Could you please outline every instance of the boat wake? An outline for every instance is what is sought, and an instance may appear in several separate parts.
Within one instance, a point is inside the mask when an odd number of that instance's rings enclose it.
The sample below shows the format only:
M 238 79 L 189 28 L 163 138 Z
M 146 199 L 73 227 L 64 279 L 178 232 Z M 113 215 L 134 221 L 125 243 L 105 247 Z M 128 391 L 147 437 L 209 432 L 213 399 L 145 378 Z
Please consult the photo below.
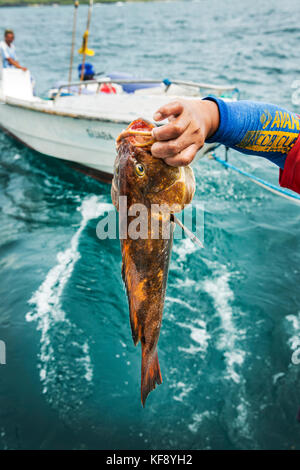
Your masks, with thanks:
M 298 313 L 298 315 L 291 314 L 287 316 L 286 315 L 286 319 L 289 323 L 289 329 L 291 333 L 291 335 L 288 340 L 288 344 L 295 355 L 296 358 L 296 355 L 297 351 L 300 351 L 300 313 Z
M 206 392 L 194 382 L 194 391 L 186 385 L 182 390 L 177 387 L 174 399 L 185 402 L 187 394 L 197 391 L 198 395 L 202 393 L 207 401 L 193 410 L 188 428 L 191 433 L 201 435 L 201 429 L 207 426 L 208 421 L 217 423 L 220 418 L 233 444 L 238 448 L 245 445 L 248 449 L 255 447 L 255 439 L 252 431 L 251 414 L 251 404 L 248 398 L 244 367 L 247 354 L 246 345 L 245 330 L 239 328 L 236 314 L 241 312 L 236 312 L 234 304 L 235 297 L 230 285 L 231 279 L 234 273 L 218 261 L 206 259 L 201 252 L 201 260 L 207 267 L 202 266 L 204 279 L 197 282 L 187 277 L 179 278 L 182 272 L 189 272 L 190 256 L 194 256 L 196 251 L 194 244 L 189 239 L 185 239 L 179 243 L 175 243 L 174 249 L 176 257 L 172 264 L 178 273 L 175 286 L 183 291 L 184 299 L 165 298 L 167 302 L 177 303 L 186 314 L 187 319 L 192 314 L 190 321 L 179 321 L 171 314 L 167 315 L 169 319 L 175 321 L 176 325 L 188 331 L 190 335 L 190 340 L 187 347 L 179 346 L 179 350 L 186 354 L 200 358 L 205 369 L 205 361 L 209 360 L 216 349 L 221 353 L 224 360 L 224 369 L 219 371 L 218 380 L 216 375 L 216 389 L 226 387 L 226 399 L 218 412 L 215 407 L 215 403 L 207 399 L 209 385 Z M 214 313 L 208 317 L 200 313 L 205 309 L 203 304 L 199 307 L 199 302 L 205 302 L 204 294 L 210 298 L 212 302 Z M 208 438 L 200 444 L 208 448 L 217 445 Z M 197 377 L 199 378 L 202 369 L 201 362 L 197 362 Z M 199 301 L 199 295 L 192 296 L 187 294 L 191 289 L 201 296 Z M 211 312 L 211 304 L 207 303 L 208 312 Z M 195 298 L 192 304 L 186 300 Z M 186 384 L 191 383 L 190 379 L 186 378 Z
M 105 203 L 97 196 L 92 196 L 84 199 L 79 209 L 82 217 L 80 225 L 70 242 L 70 246 L 57 254 L 57 263 L 48 273 L 45 279 L 29 301 L 32 308 L 26 315 L 27 322 L 37 322 L 37 330 L 41 333 L 39 359 L 40 379 L 43 386 L 43 392 L 54 406 L 59 406 L 60 411 L 66 411 L 70 406 L 74 411 L 74 406 L 81 404 L 82 398 L 87 395 L 88 385 L 92 383 L 93 371 L 89 344 L 83 331 L 67 317 L 63 307 L 62 297 L 65 288 L 74 270 L 76 263 L 80 259 L 79 244 L 80 237 L 90 220 L 100 217 L 104 213 L 111 209 L 112 205 Z
M 219 350 L 223 352 L 226 368 L 225 379 L 230 381 L 231 385 L 228 391 L 228 397 L 232 398 L 225 401 L 222 414 L 225 416 L 225 423 L 229 423 L 231 419 L 231 424 L 228 428 L 228 433 L 234 443 L 239 447 L 241 443 L 247 442 L 248 447 L 253 445 L 253 436 L 251 430 L 249 419 L 250 404 L 247 399 L 246 384 L 242 369 L 246 357 L 246 353 L 242 348 L 240 342 L 245 339 L 245 331 L 237 328 L 234 319 L 234 313 L 232 304 L 234 300 L 234 293 L 229 285 L 231 274 L 226 267 L 220 264 L 207 262 L 212 265 L 215 272 L 213 276 L 203 282 L 203 288 L 206 293 L 211 296 L 217 314 L 220 320 L 221 333 L 216 345 Z M 232 404 L 235 403 L 233 416 Z
M 231 303 L 234 299 L 234 294 L 229 285 L 230 274 L 225 269 L 220 275 L 210 279 L 206 279 L 203 284 L 204 290 L 212 297 L 215 308 L 220 318 L 222 332 L 217 345 L 218 349 L 224 352 L 227 373 L 226 378 L 233 380 L 236 383 L 240 383 L 241 379 L 240 375 L 236 370 L 236 366 L 240 366 L 244 363 L 245 353 L 242 349 L 240 349 L 237 343 L 239 339 L 244 336 L 244 332 L 238 331 L 234 324 Z

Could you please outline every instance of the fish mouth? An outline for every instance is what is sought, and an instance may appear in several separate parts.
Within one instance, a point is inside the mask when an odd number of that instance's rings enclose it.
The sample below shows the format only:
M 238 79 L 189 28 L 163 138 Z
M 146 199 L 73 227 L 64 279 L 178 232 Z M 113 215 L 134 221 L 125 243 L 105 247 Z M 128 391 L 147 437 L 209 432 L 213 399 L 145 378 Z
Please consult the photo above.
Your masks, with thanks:
M 126 138 L 129 137 L 146 137 L 150 138 L 147 141 L 139 143 L 135 141 L 134 145 L 136 147 L 147 147 L 152 145 L 155 141 L 154 137 L 153 139 L 152 131 L 144 131 L 127 129 L 123 130 L 116 140 L 118 146 L 119 144 L 120 146 L 121 141 Z
M 146 148 L 151 147 L 155 140 L 152 134 L 152 130 L 155 126 L 151 122 L 146 120 L 142 118 L 138 118 L 130 123 L 128 127 L 122 131 L 116 140 L 117 148 L 119 147 L 123 139 L 130 138 L 136 139 L 134 140 L 130 139 L 131 143 L 138 148 Z

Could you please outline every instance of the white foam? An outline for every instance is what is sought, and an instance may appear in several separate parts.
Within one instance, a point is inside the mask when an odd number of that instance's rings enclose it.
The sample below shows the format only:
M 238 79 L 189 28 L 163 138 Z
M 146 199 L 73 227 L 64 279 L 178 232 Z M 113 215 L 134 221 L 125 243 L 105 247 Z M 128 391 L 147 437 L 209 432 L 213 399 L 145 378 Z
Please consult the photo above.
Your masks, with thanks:
M 89 346 L 87 340 L 82 346 L 82 350 L 84 355 L 85 356 L 76 358 L 77 363 L 80 362 L 82 363 L 86 372 L 84 376 L 87 382 L 91 382 L 93 377 L 93 369 L 91 359 L 89 352 Z
M 178 382 L 175 386 L 179 393 L 177 394 L 179 395 L 174 395 L 173 398 L 176 402 L 177 401 L 183 402 L 184 400 L 193 389 L 192 385 L 186 385 L 186 384 L 182 382 Z
M 233 427 L 236 427 L 238 430 L 240 435 L 247 439 L 251 439 L 251 434 L 248 419 L 249 412 L 248 411 L 250 405 L 249 404 L 245 399 L 246 398 L 241 397 L 240 402 L 236 409 L 237 409 L 237 416 L 234 423 L 233 422 Z
M 273 375 L 273 385 L 276 385 L 278 381 L 279 380 L 285 376 L 285 373 L 281 372 L 278 373 Z
M 174 243 L 173 247 L 173 251 L 178 255 L 178 262 L 185 262 L 187 258 L 188 255 L 194 253 L 194 252 L 199 250 L 199 247 L 189 238 L 185 238 L 178 243 Z
M 179 346 L 178 349 L 188 354 L 192 354 L 205 353 L 207 349 L 210 336 L 207 331 L 205 321 L 200 319 L 195 318 L 191 323 L 176 322 L 177 325 L 183 328 L 190 330 L 190 336 L 193 342 L 188 348 L 186 348 Z M 166 297 L 166 302 L 175 303 L 185 308 L 194 313 L 199 314 L 199 308 L 193 307 L 187 302 L 179 298 L 170 297 Z M 176 315 L 169 315 L 169 318 L 172 318 L 172 320 L 176 321 Z
M 4 428 L 2 426 L 0 429 L 0 436 L 1 450 L 6 450 L 8 449 L 8 445 L 7 447 L 5 440 L 6 440 L 6 433 Z
M 176 279 L 176 287 L 179 288 L 190 288 L 195 287 L 197 286 L 197 282 L 194 280 L 189 278 L 186 278 L 182 279 Z
M 206 328 L 206 324 L 203 320 L 197 319 L 190 324 L 182 323 L 177 323 L 179 327 L 185 328 L 190 330 L 190 336 L 195 344 L 191 344 L 188 349 L 180 346 L 178 348 L 179 350 L 192 355 L 201 353 L 204 355 L 207 351 L 209 340 L 212 337 L 208 333 Z
M 230 276 L 225 267 L 222 267 L 220 275 L 212 279 L 208 279 L 203 282 L 204 290 L 212 297 L 215 308 L 220 318 L 222 331 L 218 344 L 218 349 L 223 350 L 226 363 L 227 377 L 237 383 L 240 383 L 240 377 L 236 370 L 236 365 L 240 366 L 243 364 L 246 353 L 239 348 L 237 342 L 245 332 L 243 331 L 238 331 L 234 324 L 231 303 L 234 299 L 234 294 L 229 285 L 229 280 Z
M 241 373 L 242 366 L 246 355 L 245 351 L 241 349 L 240 342 L 245 336 L 245 331 L 237 328 L 235 324 L 232 304 L 235 298 L 229 283 L 230 279 L 230 274 L 225 266 L 217 263 L 208 261 L 207 263 L 211 269 L 215 272 L 215 276 L 211 279 L 205 280 L 203 284 L 204 289 L 211 297 L 220 320 L 221 333 L 216 347 L 223 352 L 226 365 L 226 373 L 225 377 L 232 383 L 237 385 L 236 391 L 238 395 L 235 400 L 236 406 L 236 416 L 229 427 L 229 432 L 231 435 L 231 428 L 238 431 L 238 435 L 248 440 L 252 439 L 249 421 L 249 414 L 250 404 L 246 398 L 246 390 L 245 381 Z M 232 401 L 226 401 L 224 406 L 232 408 Z M 237 433 L 233 433 L 232 438 L 234 441 Z M 230 393 L 232 393 L 236 394 L 232 389 Z
M 293 351 L 299 348 L 300 344 L 300 313 L 297 314 L 299 315 L 295 315 L 291 314 L 285 317 L 290 322 L 292 331 L 292 335 L 288 340 L 288 344 L 290 347 L 292 351 Z
M 63 251 L 58 253 L 57 258 L 57 263 L 48 273 L 44 281 L 30 299 L 29 303 L 33 308 L 27 313 L 26 318 L 27 322 L 37 321 L 37 330 L 41 332 L 39 360 L 40 358 L 40 378 L 44 385 L 43 393 L 47 393 L 47 378 L 53 376 L 55 364 L 53 362 L 54 349 L 51 339 L 51 331 L 60 322 L 62 331 L 65 328 L 68 332 L 70 339 L 77 338 L 71 345 L 77 348 L 78 357 L 75 359 L 77 363 L 82 365 L 84 372 L 83 376 L 87 382 L 91 382 L 93 377 L 93 370 L 87 341 L 83 338 L 78 338 L 78 328 L 67 318 L 62 306 L 62 295 L 68 281 L 73 273 L 76 263 L 80 257 L 80 253 L 78 248 L 80 236 L 90 220 L 98 217 L 112 208 L 111 204 L 103 203 L 99 197 L 95 196 L 90 196 L 83 200 L 82 205 L 77 209 L 81 212 L 82 218 L 80 225 L 70 242 L 70 246 Z
M 199 310 L 194 307 L 193 307 L 187 302 L 179 298 L 172 297 L 168 297 L 168 295 L 165 300 L 172 303 L 176 303 L 188 309 L 193 312 L 198 312 Z
M 192 418 L 193 419 L 193 423 L 188 425 L 189 430 L 193 433 L 197 433 L 198 430 L 200 425 L 203 421 L 205 419 L 206 419 L 210 418 L 211 414 L 212 413 L 207 410 L 201 413 L 195 413 Z

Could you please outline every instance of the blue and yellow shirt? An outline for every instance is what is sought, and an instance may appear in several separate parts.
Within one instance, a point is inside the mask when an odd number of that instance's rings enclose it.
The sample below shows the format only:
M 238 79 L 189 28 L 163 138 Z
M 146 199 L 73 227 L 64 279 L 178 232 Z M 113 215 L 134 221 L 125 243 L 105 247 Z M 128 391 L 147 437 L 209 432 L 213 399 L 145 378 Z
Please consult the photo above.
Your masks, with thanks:
M 233 148 L 243 153 L 262 156 L 270 160 L 283 169 L 287 155 L 293 147 L 297 139 L 300 132 L 300 117 L 296 114 L 292 113 L 285 109 L 272 104 L 248 101 L 226 102 L 224 100 L 210 97 L 204 98 L 212 100 L 218 105 L 220 116 L 220 123 L 217 132 L 206 141 L 209 142 L 217 142 L 229 147 Z

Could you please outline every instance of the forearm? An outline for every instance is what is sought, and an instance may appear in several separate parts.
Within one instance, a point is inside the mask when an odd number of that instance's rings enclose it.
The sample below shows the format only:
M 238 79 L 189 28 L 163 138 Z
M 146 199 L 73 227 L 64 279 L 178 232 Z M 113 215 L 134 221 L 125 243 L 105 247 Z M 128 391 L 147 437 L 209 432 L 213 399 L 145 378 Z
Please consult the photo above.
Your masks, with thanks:
M 11 58 L 8 58 L 7 60 L 10 64 L 19 69 L 23 69 L 23 68 L 19 63 L 19 62 Z
M 224 100 L 212 98 L 206 98 L 205 100 L 212 101 L 218 105 L 219 113 L 219 125 L 214 134 L 209 136 L 206 140 L 208 142 L 217 142 L 247 154 L 257 155 L 262 156 L 272 161 L 280 167 L 284 168 L 285 158 L 294 145 L 300 132 L 300 122 L 298 116 L 284 109 L 272 104 L 247 101 L 225 102 Z

